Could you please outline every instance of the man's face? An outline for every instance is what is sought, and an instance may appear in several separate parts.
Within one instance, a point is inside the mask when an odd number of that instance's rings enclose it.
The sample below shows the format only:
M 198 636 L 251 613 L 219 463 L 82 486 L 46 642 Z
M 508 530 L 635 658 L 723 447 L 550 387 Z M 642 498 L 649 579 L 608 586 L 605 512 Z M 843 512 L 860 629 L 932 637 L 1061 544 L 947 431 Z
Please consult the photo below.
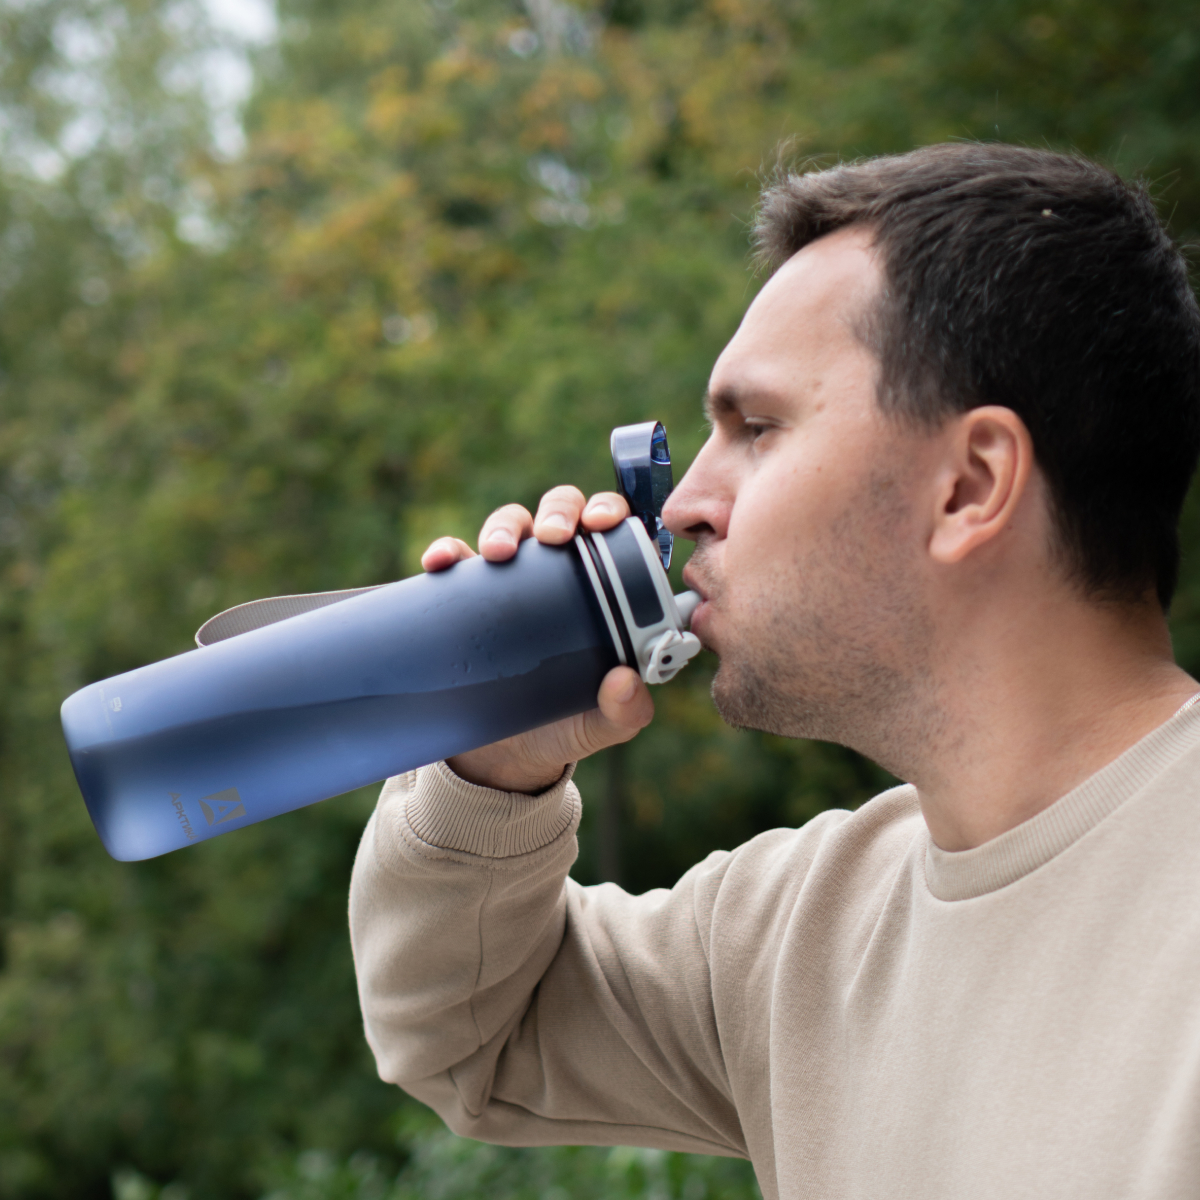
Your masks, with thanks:
M 704 598 L 691 627 L 721 659 L 713 690 L 718 709 L 731 723 L 790 736 L 816 737 L 852 745 L 887 763 L 892 737 L 912 735 L 911 722 L 927 723 L 930 620 L 923 597 L 922 564 L 928 533 L 917 516 L 927 439 L 905 430 L 881 413 L 876 398 L 879 361 L 856 334 L 883 284 L 867 231 L 848 228 L 799 251 L 764 287 L 713 369 L 707 403 L 713 428 L 710 438 L 667 504 L 663 518 L 675 532 L 698 542 L 684 577 Z

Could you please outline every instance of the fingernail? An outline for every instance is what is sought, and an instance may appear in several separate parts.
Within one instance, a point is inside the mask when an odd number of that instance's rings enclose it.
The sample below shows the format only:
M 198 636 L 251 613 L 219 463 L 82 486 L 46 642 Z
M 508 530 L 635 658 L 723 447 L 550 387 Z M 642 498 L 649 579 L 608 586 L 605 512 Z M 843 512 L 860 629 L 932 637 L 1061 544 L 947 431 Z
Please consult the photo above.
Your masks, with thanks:
M 616 697 L 617 701 L 622 704 L 629 702 L 635 695 L 639 682 L 637 676 L 632 676 L 627 680 L 626 684 L 622 686 Z
M 489 534 L 488 540 L 489 544 L 496 546 L 515 547 L 517 542 L 513 535 L 507 530 L 502 529 L 498 529 Z
M 616 515 L 618 511 L 616 507 L 611 501 L 598 499 L 595 499 L 588 502 L 586 509 L 587 513 L 592 516 L 599 515 L 609 516 Z
M 571 526 L 564 515 L 556 512 L 551 512 L 541 519 L 543 526 L 568 532 L 571 532 Z

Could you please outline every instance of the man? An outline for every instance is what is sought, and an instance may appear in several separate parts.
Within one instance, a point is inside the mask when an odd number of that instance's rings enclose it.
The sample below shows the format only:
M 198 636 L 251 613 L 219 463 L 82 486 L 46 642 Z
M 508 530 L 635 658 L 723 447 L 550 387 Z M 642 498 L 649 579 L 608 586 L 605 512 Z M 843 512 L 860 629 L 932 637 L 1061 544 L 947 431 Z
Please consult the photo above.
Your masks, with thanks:
M 1143 192 L 1087 161 L 1012 147 L 961 144 L 786 178 L 765 193 L 757 228 L 760 250 L 774 271 L 714 368 L 707 403 L 713 433 L 663 512 L 670 528 L 697 543 L 684 577 L 704 597 L 692 627 L 721 659 L 712 694 L 733 724 L 851 745 L 908 781 L 853 812 L 832 812 L 708 858 L 671 889 L 633 898 L 611 885 L 585 889 L 568 880 L 580 799 L 569 782 L 572 761 L 632 735 L 652 717 L 648 692 L 624 667 L 606 677 L 595 712 L 388 782 L 359 852 L 350 904 L 366 1030 L 381 1070 L 470 1136 L 510 1143 L 628 1143 L 750 1157 L 766 1198 L 1171 1197 L 1200 1195 L 1200 723 L 1199 686 L 1174 664 L 1164 614 L 1177 578 L 1177 519 L 1200 443 L 1200 320 L 1184 267 Z M 486 521 L 479 550 L 498 561 L 530 534 L 551 543 L 622 519 L 620 500 L 555 488 L 534 517 L 512 505 Z M 437 570 L 471 551 L 443 540 L 424 559 Z

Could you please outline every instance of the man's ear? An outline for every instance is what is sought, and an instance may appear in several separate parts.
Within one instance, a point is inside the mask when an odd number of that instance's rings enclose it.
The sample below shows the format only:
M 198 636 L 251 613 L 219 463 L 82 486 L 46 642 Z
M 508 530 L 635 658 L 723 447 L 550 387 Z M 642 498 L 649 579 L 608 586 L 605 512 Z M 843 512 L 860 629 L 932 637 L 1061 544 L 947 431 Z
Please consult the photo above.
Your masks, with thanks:
M 1033 441 L 1022 419 L 1009 408 L 985 405 L 952 418 L 944 432 L 946 453 L 939 475 L 933 529 L 929 545 L 930 554 L 938 563 L 951 564 L 961 561 L 978 548 L 991 542 L 1008 528 L 1025 493 L 1034 464 Z

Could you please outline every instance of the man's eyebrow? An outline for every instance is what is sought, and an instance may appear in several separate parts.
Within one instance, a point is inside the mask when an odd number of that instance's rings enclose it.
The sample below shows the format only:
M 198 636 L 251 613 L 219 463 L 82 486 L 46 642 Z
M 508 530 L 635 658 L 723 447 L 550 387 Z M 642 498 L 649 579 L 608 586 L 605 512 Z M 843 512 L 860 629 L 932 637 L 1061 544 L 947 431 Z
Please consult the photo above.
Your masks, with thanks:
M 719 388 L 715 391 L 710 390 L 704 395 L 703 408 L 706 419 L 711 422 L 731 414 L 740 415 L 750 407 L 760 402 L 771 405 L 780 403 L 780 397 L 770 389 L 757 387 L 753 385 L 743 386 L 729 384 Z
M 704 414 L 709 421 L 714 421 L 720 416 L 733 412 L 739 411 L 741 395 L 734 387 L 726 386 L 714 391 L 710 390 L 706 392 L 703 402 Z

